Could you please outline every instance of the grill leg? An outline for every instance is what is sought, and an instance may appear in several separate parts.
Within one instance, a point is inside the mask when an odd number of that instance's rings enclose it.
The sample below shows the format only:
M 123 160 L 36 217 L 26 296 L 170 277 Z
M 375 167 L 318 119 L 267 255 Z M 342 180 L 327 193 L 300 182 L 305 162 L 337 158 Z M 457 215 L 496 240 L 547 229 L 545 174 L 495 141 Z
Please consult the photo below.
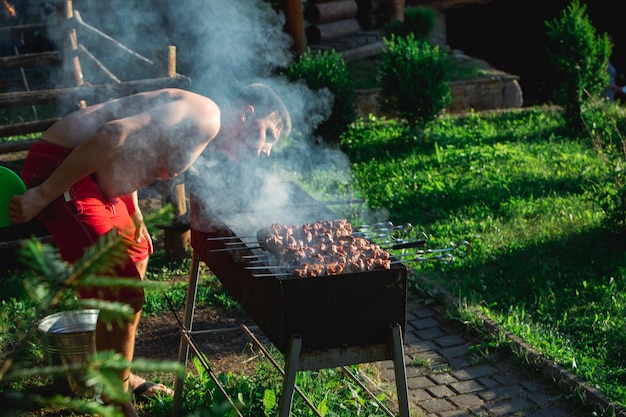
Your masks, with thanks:
M 285 373 L 283 381 L 282 393 L 280 401 L 280 417 L 289 417 L 295 384 L 295 379 L 298 368 L 299 358 L 301 348 L 302 340 L 303 339 L 295 337 L 290 340 L 289 349 L 285 362 Z
M 185 330 L 191 332 L 193 323 L 193 317 L 195 309 L 199 277 L 200 273 L 199 268 L 200 259 L 192 250 L 192 256 L 190 273 L 184 311 L 183 323 Z M 182 405 L 182 394 L 184 383 L 184 377 L 177 376 L 175 386 L 172 409 L 172 417 L 179 417 Z M 181 333 L 179 349 L 178 362 L 186 368 L 189 351 L 189 346 Z
M 401 326 L 398 323 L 391 327 L 391 332 L 393 347 L 393 357 L 397 395 L 398 399 L 399 415 L 401 417 L 409 417 L 409 411 L 408 394 L 406 374 Z

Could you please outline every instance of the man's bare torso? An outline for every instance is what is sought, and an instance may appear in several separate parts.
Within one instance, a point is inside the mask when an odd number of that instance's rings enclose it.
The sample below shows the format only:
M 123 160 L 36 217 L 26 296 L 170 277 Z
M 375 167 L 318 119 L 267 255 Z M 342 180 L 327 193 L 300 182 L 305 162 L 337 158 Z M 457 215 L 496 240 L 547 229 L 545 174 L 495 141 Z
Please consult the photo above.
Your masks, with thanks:
M 189 167 L 208 143 L 220 129 L 220 110 L 212 100 L 194 93 L 176 89 L 167 89 L 133 95 L 88 107 L 68 115 L 45 132 L 41 138 L 69 149 L 92 146 L 99 141 L 99 145 L 92 149 L 107 149 L 101 157 L 101 162 L 94 170 L 96 180 L 107 197 L 114 197 L 130 193 L 151 183 L 157 179 L 167 179 L 180 173 Z

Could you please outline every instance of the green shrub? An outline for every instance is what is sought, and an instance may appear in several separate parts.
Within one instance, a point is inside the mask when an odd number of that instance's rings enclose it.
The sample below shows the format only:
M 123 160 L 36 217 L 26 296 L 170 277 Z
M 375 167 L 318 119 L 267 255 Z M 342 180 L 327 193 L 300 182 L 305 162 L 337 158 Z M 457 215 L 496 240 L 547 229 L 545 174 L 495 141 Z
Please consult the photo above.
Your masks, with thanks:
M 419 7 L 406 7 L 404 14 L 404 21 L 393 19 L 385 25 L 384 29 L 385 37 L 389 37 L 392 35 L 404 37 L 412 33 L 416 39 L 425 40 L 432 32 L 435 26 L 436 14 L 435 9 Z
M 322 137 L 327 143 L 339 143 L 341 135 L 356 118 L 356 106 L 357 100 L 352 81 L 346 63 L 340 53 L 334 51 L 327 51 L 314 53 L 309 49 L 295 62 L 287 68 L 286 74 L 291 81 L 302 79 L 306 82 L 307 86 L 313 90 L 319 90 L 326 88 L 335 96 L 331 116 L 314 130 L 314 135 Z
M 608 102 L 603 101 L 587 107 L 583 113 L 584 124 L 594 146 L 606 167 L 606 179 L 593 183 L 590 188 L 591 198 L 599 204 L 605 216 L 604 225 L 608 230 L 619 234 L 626 235 L 626 137 L 624 133 L 626 129 L 626 111 L 620 106 L 616 106 Z
M 571 126 L 578 129 L 582 126 L 582 116 L 583 106 L 592 98 L 598 97 L 609 82 L 607 66 L 611 51 L 611 44 L 607 35 L 596 35 L 596 30 L 586 14 L 586 6 L 580 4 L 578 0 L 574 0 L 562 13 L 560 17 L 545 23 L 547 28 L 547 46 L 549 63 L 554 66 L 557 78 L 553 98 L 555 103 L 564 107 L 566 119 Z
M 447 52 L 422 40 L 417 40 L 410 34 L 405 37 L 398 37 L 394 35 L 384 40 L 386 47 L 383 52 L 382 59 L 378 67 L 378 72 L 382 89 L 380 97 L 381 110 L 398 115 L 412 125 L 423 126 L 430 121 L 434 120 L 450 102 L 450 89 L 448 83 L 450 71 L 450 62 Z

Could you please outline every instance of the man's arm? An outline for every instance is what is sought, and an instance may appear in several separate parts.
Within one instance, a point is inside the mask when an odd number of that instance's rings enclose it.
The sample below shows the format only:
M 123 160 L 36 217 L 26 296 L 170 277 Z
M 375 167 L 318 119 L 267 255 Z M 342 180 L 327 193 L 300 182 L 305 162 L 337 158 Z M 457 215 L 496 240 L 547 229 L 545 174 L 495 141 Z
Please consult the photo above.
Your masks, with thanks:
M 119 127 L 112 124 L 107 124 L 94 135 L 78 145 L 59 166 L 50 177 L 41 184 L 28 190 L 23 194 L 12 198 L 8 207 L 9 219 L 12 223 L 27 222 L 36 216 L 39 212 L 56 198 L 61 195 L 80 179 L 90 175 L 115 154 L 115 149 L 121 142 Z

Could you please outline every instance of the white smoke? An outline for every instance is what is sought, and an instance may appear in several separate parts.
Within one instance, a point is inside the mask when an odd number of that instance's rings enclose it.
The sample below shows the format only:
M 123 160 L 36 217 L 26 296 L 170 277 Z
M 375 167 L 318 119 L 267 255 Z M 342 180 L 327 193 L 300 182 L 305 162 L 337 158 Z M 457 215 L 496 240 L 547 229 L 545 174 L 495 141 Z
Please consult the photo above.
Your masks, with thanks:
M 270 159 L 284 167 L 292 167 L 302 175 L 310 175 L 316 169 L 331 172 L 336 180 L 349 181 L 350 163 L 342 152 L 317 143 L 311 135 L 315 128 L 331 114 L 334 98 L 328 90 L 311 91 L 304 82 L 291 82 L 279 75 L 280 71 L 290 65 L 295 57 L 291 50 L 291 38 L 284 30 L 285 16 L 262 0 L 227 0 L 139 1 L 131 2 L 115 0 L 109 2 L 75 1 L 76 9 L 84 8 L 91 17 L 98 17 L 102 30 L 114 30 L 110 34 L 141 53 L 147 50 L 165 50 L 169 44 L 176 46 L 178 72 L 191 78 L 192 90 L 215 99 L 228 96 L 233 87 L 253 82 L 261 82 L 273 88 L 285 103 L 292 117 L 293 132 L 290 139 L 276 146 Z M 278 208 L 293 203 L 293 196 L 283 183 L 284 179 L 272 167 L 272 162 L 259 161 L 252 166 L 233 165 L 213 156 L 200 158 L 194 167 L 196 174 L 185 177 L 188 189 L 201 199 L 210 203 L 215 211 L 223 213 L 271 204 Z M 286 211 L 266 211 L 260 222 L 277 221 L 276 215 L 287 216 Z M 327 201 L 334 199 L 333 195 L 324 195 L 315 197 Z M 311 213 L 311 217 L 327 217 L 329 213 Z M 109 22 L 101 20 L 116 15 Z

